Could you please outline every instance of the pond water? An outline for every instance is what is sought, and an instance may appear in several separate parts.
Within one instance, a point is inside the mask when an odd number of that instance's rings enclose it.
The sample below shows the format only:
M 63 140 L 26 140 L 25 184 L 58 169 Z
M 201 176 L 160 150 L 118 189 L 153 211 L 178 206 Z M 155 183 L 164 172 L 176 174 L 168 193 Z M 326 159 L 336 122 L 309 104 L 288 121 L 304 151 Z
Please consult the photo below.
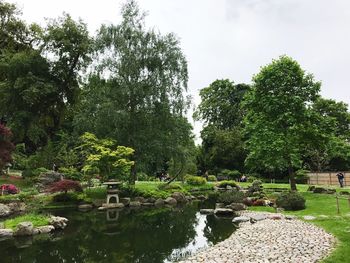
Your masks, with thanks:
M 13 239 L 0 241 L 0 263 L 6 263 L 22 262 L 35 263 L 78 262 L 90 263 L 101 262 L 108 263 L 112 262 L 121 263 L 162 263 L 173 262 L 192 254 L 198 250 L 214 244 L 229 237 L 235 229 L 230 219 L 218 218 L 212 215 L 200 215 L 198 211 L 202 203 L 193 203 L 183 207 L 151 209 L 139 209 L 135 210 L 127 209 L 120 211 L 116 210 L 107 212 L 92 211 L 84 213 L 73 210 L 59 211 L 53 211 L 54 214 L 67 217 L 70 221 L 68 227 L 63 231 L 48 235 L 41 235 L 29 238 Z

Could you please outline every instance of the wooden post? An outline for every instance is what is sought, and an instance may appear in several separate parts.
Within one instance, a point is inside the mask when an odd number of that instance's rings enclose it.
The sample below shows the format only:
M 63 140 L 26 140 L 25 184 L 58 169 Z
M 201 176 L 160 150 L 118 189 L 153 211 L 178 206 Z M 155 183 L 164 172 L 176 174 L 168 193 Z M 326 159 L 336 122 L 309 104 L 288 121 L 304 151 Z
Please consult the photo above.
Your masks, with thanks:
M 348 200 L 349 208 L 350 206 L 350 198 L 349 196 Z
M 339 198 L 337 194 L 336 197 L 337 209 L 337 213 L 340 214 L 339 202 Z

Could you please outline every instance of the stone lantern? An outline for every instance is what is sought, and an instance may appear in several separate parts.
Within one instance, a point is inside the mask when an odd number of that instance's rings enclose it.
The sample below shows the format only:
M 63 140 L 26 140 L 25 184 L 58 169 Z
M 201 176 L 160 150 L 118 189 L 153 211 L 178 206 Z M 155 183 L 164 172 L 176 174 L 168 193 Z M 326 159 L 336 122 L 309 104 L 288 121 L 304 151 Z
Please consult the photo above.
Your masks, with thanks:
M 121 182 L 113 181 L 109 181 L 104 183 L 107 187 L 107 196 L 106 205 L 109 206 L 112 204 L 118 204 L 119 202 L 119 186 L 123 183 Z

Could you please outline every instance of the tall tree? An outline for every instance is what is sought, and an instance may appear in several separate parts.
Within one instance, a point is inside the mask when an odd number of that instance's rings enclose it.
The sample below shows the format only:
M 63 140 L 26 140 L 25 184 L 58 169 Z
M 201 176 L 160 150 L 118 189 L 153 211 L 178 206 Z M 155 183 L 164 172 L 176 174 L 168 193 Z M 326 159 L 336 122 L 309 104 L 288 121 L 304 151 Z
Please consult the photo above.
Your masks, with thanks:
M 242 133 L 243 119 L 246 110 L 240 106 L 245 93 L 251 88 L 246 84 L 235 84 L 231 81 L 227 79 L 213 81 L 207 88 L 200 90 L 201 102 L 194 114 L 194 119 L 204 121 L 204 127 L 201 133 L 202 143 L 199 159 L 200 166 L 203 171 L 210 170 L 217 173 L 220 169 L 235 169 L 243 171 L 244 167 L 243 163 L 246 155 L 243 145 L 244 145 Z
M 154 30 L 147 29 L 144 23 L 145 15 L 139 8 L 135 1 L 128 1 L 122 8 L 122 22 L 118 25 L 102 26 L 97 37 L 98 72 L 90 78 L 90 82 L 85 89 L 80 113 L 76 118 L 77 127 L 84 127 L 88 130 L 95 133 L 100 137 L 112 137 L 122 144 L 135 149 L 134 157 L 137 165 L 146 166 L 161 162 L 174 156 L 184 142 L 174 139 L 181 137 L 180 133 L 185 129 L 188 135 L 191 128 L 188 124 L 183 122 L 183 115 L 187 107 L 187 100 L 184 96 L 187 86 L 187 62 L 179 46 L 179 42 L 173 34 L 162 35 Z M 133 181 L 136 175 L 136 166 L 133 170 Z M 91 101 L 95 105 L 90 105 Z M 176 128 L 180 125 L 181 129 Z
M 5 119 L 14 132 L 15 142 L 24 142 L 28 151 L 33 152 L 40 146 L 45 145 L 50 137 L 52 138 L 65 119 L 69 110 L 75 105 L 80 90 L 79 85 L 79 72 L 87 66 L 92 45 L 92 41 L 88 34 L 86 26 L 82 21 L 75 22 L 68 14 L 56 20 L 52 20 L 44 30 L 35 25 L 28 26 L 18 18 L 19 11 L 12 5 L 0 2 L 0 12 L 3 30 L 2 48 L 0 54 L 0 118 Z
M 313 103 L 318 96 L 321 84 L 314 81 L 313 76 L 304 72 L 298 63 L 289 57 L 285 56 L 281 56 L 278 60 L 273 60 L 271 64 L 264 66 L 258 74 L 253 79 L 253 85 L 252 89 L 246 96 L 245 106 L 247 110 L 247 114 L 245 118 L 245 130 L 248 136 L 247 146 L 249 153 L 246 162 L 248 166 L 255 168 L 262 167 L 268 170 L 288 170 L 292 190 L 296 190 L 295 175 L 295 170 L 301 167 L 302 163 L 302 154 L 304 146 L 313 131 L 312 123 L 310 120 L 310 112 L 309 105 Z

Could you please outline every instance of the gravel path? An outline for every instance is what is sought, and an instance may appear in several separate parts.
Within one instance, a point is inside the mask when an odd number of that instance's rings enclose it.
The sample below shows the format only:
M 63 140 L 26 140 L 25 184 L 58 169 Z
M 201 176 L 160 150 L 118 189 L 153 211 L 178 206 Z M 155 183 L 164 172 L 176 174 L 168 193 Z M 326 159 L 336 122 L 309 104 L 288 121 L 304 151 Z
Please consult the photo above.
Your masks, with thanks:
M 279 215 L 268 213 L 243 212 L 242 215 L 248 217 L 253 216 L 257 216 L 261 218 L 267 218 L 252 224 L 249 222 L 241 223 L 240 228 L 236 231 L 227 239 L 181 262 L 182 263 L 195 263 L 199 262 L 212 263 L 233 263 L 237 262 L 242 263 L 313 263 L 318 262 L 330 253 L 334 246 L 335 242 L 335 238 L 320 228 L 296 219 L 286 219 L 283 215 Z

